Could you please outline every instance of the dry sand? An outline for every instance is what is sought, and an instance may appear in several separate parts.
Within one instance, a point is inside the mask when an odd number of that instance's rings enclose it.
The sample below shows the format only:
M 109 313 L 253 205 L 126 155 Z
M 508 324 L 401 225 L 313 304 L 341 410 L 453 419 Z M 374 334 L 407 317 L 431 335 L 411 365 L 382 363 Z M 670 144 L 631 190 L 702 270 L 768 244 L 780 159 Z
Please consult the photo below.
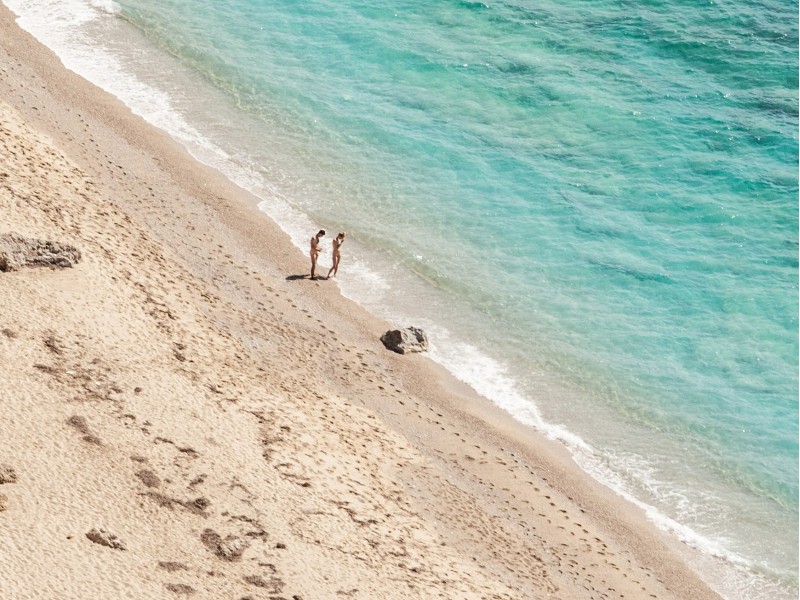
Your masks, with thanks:
M 0 231 L 75 245 L 83 258 L 73 269 L 28 268 L 0 274 L 0 595 L 4 599 L 194 598 L 362 598 L 717 598 L 672 551 L 670 542 L 635 509 L 581 473 L 562 450 L 490 406 L 422 356 L 397 356 L 385 350 L 377 338 L 388 327 L 339 295 L 333 284 L 294 277 L 306 273 L 306 259 L 256 207 L 257 200 L 189 157 L 185 151 L 106 94 L 64 69 L 56 58 L 15 25 L 12 14 L 0 4 Z

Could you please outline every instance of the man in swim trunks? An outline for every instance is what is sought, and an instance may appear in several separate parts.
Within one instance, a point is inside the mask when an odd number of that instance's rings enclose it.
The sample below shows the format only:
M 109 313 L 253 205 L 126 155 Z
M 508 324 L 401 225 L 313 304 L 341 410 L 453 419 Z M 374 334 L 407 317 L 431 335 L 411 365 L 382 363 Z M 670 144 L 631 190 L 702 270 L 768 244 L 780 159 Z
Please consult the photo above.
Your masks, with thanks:
M 322 249 L 320 241 L 325 234 L 325 230 L 320 230 L 315 236 L 311 237 L 310 244 L 311 272 L 311 279 L 315 280 L 315 270 L 318 256 Z

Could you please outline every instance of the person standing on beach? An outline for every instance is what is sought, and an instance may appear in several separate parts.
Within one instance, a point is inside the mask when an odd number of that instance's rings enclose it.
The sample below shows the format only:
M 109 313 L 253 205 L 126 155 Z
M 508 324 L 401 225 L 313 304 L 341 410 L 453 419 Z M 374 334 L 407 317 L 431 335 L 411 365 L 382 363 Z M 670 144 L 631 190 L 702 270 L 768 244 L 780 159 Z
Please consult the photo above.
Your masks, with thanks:
M 338 268 L 340 261 L 341 256 L 340 249 L 345 240 L 345 232 L 340 232 L 337 236 L 332 242 L 333 254 L 333 265 L 328 273 L 327 278 L 330 278 L 331 274 L 335 277 L 338 272 Z
M 321 229 L 316 235 L 311 237 L 310 244 L 311 272 L 310 279 L 315 280 L 315 272 L 317 261 L 319 254 L 323 249 L 320 242 L 321 238 L 325 235 L 326 231 Z

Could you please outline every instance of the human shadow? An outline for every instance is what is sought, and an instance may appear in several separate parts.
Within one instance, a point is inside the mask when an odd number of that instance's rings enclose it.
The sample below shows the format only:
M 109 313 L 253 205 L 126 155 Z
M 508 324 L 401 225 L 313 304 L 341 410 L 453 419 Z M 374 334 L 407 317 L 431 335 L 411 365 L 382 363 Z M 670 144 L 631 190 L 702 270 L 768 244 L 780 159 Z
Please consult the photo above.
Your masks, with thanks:
M 287 282 L 288 281 L 294 281 L 304 279 L 310 279 L 309 275 L 305 274 L 301 274 L 303 275 L 290 275 L 286 277 Z M 317 277 L 313 278 L 317 280 Z

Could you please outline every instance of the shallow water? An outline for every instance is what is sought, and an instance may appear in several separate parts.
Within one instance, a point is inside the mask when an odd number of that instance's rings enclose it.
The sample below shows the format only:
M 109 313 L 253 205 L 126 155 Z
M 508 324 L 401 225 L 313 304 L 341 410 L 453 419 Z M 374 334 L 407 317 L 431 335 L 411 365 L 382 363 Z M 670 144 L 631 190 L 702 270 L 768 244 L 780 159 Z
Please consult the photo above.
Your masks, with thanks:
M 783 1 L 702 4 L 677 1 L 597 3 L 402 1 L 381 6 L 348 0 L 307 2 L 133 0 L 117 3 L 80 0 L 4 0 L 37 37 L 54 48 L 67 65 L 103 87 L 264 200 L 263 206 L 304 249 L 308 234 L 321 226 L 350 234 L 339 280 L 342 292 L 395 323 L 422 325 L 432 334 L 432 357 L 521 420 L 567 443 L 584 469 L 642 505 L 655 522 L 712 558 L 696 568 L 727 598 L 793 598 L 797 596 L 798 466 L 798 291 L 798 90 L 796 5 Z

